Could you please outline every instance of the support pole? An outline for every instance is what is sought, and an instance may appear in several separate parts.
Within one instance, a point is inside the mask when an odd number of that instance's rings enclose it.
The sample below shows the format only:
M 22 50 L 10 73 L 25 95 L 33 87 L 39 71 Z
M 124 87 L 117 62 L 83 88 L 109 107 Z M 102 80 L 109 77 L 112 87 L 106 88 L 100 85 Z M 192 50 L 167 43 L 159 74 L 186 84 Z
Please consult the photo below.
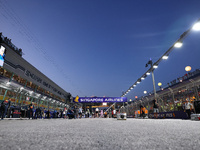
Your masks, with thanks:
M 156 99 L 156 89 L 155 84 L 154 73 L 152 69 L 152 79 L 153 83 L 154 93 L 155 101 Z

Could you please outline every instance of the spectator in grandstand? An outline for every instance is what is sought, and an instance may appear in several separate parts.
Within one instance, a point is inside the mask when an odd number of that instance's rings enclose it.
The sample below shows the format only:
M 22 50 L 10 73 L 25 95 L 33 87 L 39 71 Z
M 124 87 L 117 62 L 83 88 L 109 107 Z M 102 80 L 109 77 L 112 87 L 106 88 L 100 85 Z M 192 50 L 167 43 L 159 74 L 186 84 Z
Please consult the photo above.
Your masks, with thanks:
M 182 105 L 182 101 L 180 99 L 177 104 L 177 107 L 178 111 L 183 111 Z
M 158 110 L 159 106 L 156 100 L 153 100 L 153 106 L 154 114 L 154 118 L 158 119 L 156 118 L 158 118 L 159 108 Z
M 193 106 L 188 100 L 187 98 L 186 101 L 184 105 L 185 111 L 187 113 L 188 119 L 191 119 L 191 111 L 193 108 Z

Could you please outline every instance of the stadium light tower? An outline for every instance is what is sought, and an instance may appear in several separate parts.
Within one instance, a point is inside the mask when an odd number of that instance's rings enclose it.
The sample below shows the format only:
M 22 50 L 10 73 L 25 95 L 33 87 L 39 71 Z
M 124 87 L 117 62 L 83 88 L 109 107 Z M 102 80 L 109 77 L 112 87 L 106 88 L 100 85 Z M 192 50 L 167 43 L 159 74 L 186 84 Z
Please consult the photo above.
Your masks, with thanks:
M 151 64 L 151 68 L 147 70 L 145 74 L 143 74 L 131 87 L 121 96 L 124 96 L 130 92 L 130 90 L 131 90 L 136 87 L 137 83 L 138 84 L 144 80 L 146 76 L 150 75 L 150 73 L 152 73 L 152 77 L 154 89 L 155 100 L 156 98 L 156 91 L 155 84 L 154 73 L 154 69 L 158 68 L 159 63 L 163 60 L 167 60 L 169 55 L 174 48 L 181 48 L 183 46 L 183 42 L 182 42 L 187 35 L 188 35 L 191 30 L 196 31 L 200 31 L 200 17 L 193 26 L 189 29 L 184 32 L 180 37 L 166 52 L 154 63 L 153 63 L 151 59 L 150 59 L 146 65 L 147 68 L 149 64 L 150 66 Z

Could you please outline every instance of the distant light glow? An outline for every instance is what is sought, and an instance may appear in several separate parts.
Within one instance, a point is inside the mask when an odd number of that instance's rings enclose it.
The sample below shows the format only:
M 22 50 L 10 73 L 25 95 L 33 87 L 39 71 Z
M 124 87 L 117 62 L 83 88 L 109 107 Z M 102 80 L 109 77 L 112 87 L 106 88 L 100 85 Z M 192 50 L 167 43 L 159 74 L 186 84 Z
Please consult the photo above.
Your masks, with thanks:
M 135 83 L 133 86 L 136 87 Z
M 138 84 L 141 82 L 137 81 L 137 85 Z
M 168 59 L 168 55 L 167 57 L 166 55 L 162 57 L 162 59 L 167 60 Z
M 135 96 L 136 100 L 138 97 L 139 96 Z
M 104 106 L 105 106 L 108 104 L 106 103 L 101 104 Z
M 177 48 L 178 48 L 182 47 L 183 43 L 179 42 L 178 42 L 173 46 Z
M 196 31 L 200 31 L 200 22 L 196 22 L 198 23 L 195 23 L 193 27 L 191 28 Z
M 158 86 L 162 86 L 162 83 L 160 82 L 159 81 Z
M 147 94 L 147 91 L 144 91 L 144 94 Z
M 146 78 L 142 77 L 141 80 L 144 80 Z
M 185 67 L 185 71 L 188 71 L 186 72 L 191 71 L 191 67 L 190 66 L 187 66 Z

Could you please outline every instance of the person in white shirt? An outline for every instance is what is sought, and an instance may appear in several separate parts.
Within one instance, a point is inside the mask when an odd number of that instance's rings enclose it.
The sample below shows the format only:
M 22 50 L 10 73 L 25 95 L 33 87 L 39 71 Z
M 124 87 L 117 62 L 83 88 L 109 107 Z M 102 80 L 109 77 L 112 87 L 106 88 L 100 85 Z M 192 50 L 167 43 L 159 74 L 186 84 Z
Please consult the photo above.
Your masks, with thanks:
M 191 109 L 193 109 L 193 107 L 191 103 L 186 99 L 185 107 L 185 111 L 187 114 L 189 120 L 191 117 Z
M 99 116 L 99 109 L 97 108 L 95 109 L 96 115 L 97 119 Z
M 80 118 L 81 120 L 82 116 L 82 107 L 79 107 L 78 118 Z

